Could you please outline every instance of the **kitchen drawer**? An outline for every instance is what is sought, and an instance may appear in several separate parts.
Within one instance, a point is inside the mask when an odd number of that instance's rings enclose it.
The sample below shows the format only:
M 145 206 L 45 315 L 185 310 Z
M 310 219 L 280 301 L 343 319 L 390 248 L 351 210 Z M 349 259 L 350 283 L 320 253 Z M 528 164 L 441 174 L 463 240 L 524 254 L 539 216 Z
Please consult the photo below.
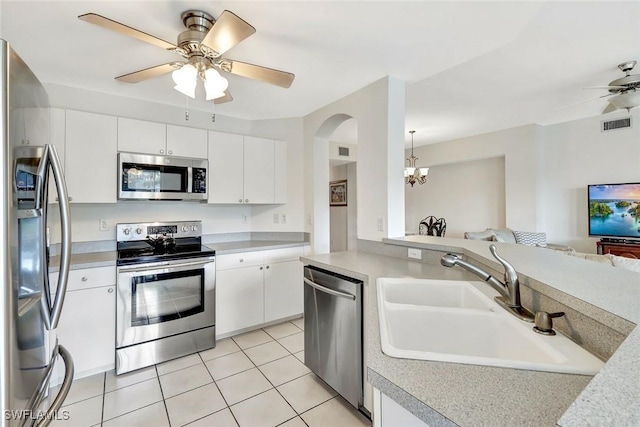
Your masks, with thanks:
M 303 247 L 302 246 L 298 247 L 294 247 L 278 249 L 268 250 L 264 251 L 264 264 L 266 264 L 298 260 L 303 254 Z
M 107 267 L 102 267 L 74 270 L 70 270 L 68 280 L 67 291 L 69 291 L 108 286 L 112 286 L 116 284 L 116 270 L 115 266 L 111 266 Z M 50 276 L 50 283 L 53 290 L 57 287 L 58 273 L 52 273 Z
M 251 252 L 245 252 L 220 255 L 216 256 L 216 270 L 225 270 L 244 267 L 262 265 L 263 263 L 263 251 L 253 251 Z

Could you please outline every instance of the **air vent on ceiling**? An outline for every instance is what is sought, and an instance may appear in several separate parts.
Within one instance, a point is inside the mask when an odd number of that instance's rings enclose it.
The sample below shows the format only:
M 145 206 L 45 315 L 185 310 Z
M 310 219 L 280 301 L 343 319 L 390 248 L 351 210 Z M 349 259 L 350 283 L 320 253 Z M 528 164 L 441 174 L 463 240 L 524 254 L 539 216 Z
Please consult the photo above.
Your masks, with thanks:
M 349 148 L 347 147 L 338 147 L 338 155 L 340 156 L 344 156 L 348 157 L 349 155 Z
M 631 117 L 627 117 L 625 118 L 608 121 L 601 121 L 601 131 L 604 132 L 622 129 L 631 127 Z

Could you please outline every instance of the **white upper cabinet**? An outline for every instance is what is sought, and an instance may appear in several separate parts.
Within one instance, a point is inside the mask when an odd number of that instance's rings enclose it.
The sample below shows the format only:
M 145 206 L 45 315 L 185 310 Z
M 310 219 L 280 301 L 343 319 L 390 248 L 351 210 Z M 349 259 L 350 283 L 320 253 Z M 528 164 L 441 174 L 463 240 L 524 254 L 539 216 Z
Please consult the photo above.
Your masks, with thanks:
M 183 157 L 199 158 L 203 159 L 207 158 L 207 130 L 199 129 L 125 118 L 118 118 L 118 151 L 144 153 L 158 155 L 167 155 Z
M 171 125 L 167 125 L 167 155 L 205 159 L 207 158 L 207 130 Z
M 287 185 L 286 150 L 286 142 L 282 141 L 210 131 L 209 136 L 209 203 L 230 204 L 265 204 L 286 203 Z
M 274 176 L 274 204 L 283 204 L 287 202 L 287 194 L 288 190 L 287 185 L 287 145 L 285 141 L 276 140 L 274 143 L 274 163 L 275 167 Z
M 166 153 L 166 136 L 167 128 L 166 124 L 123 118 L 118 118 L 118 151 L 146 153 L 151 154 L 158 154 L 162 155 Z
M 209 162 L 208 179 L 209 203 L 232 204 L 244 203 L 243 164 L 243 136 L 241 135 L 209 131 Z
M 274 176 L 275 172 L 274 155 L 274 141 L 268 139 L 244 136 L 244 197 L 245 203 L 260 204 L 270 204 L 274 203 Z
M 65 168 L 65 138 L 66 140 L 65 129 L 66 125 L 65 120 L 66 112 L 64 109 L 50 108 L 50 142 L 55 148 L 59 158 L 63 171 Z M 57 192 L 53 175 L 51 172 L 49 175 L 49 190 L 48 203 L 54 203 L 58 201 L 57 196 Z
M 65 171 L 66 183 L 71 203 L 117 203 L 117 180 L 118 176 L 117 163 L 117 117 L 70 110 L 66 110 Z

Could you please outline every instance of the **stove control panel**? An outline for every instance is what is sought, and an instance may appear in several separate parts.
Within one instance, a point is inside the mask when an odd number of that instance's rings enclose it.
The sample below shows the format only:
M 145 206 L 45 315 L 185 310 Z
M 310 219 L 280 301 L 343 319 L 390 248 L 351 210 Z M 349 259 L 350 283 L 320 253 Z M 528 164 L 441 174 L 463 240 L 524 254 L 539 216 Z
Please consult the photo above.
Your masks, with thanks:
M 200 237 L 202 228 L 201 221 L 177 221 L 175 222 L 132 223 L 124 223 L 116 225 L 117 242 L 121 242 L 142 240 L 146 240 L 147 236 L 154 237 L 161 235 L 169 236 L 174 238 L 195 237 Z

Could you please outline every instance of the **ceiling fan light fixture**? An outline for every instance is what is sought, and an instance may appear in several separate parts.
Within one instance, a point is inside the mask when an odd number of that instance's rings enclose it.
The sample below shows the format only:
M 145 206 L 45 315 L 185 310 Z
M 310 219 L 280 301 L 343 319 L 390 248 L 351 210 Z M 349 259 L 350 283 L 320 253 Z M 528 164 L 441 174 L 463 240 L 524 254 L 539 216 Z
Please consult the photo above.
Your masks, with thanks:
M 186 64 L 179 69 L 172 72 L 172 77 L 175 83 L 174 89 L 190 97 L 195 99 L 195 91 L 197 82 L 198 72 L 195 66 L 191 64 Z
M 219 98 L 225 96 L 225 92 L 228 87 L 228 80 L 221 76 L 219 72 L 212 68 L 207 68 L 204 73 L 204 84 L 206 96 L 206 100 L 211 100 Z
M 609 98 L 608 102 L 614 106 L 619 109 L 625 109 L 629 110 L 636 107 L 640 106 L 640 92 L 633 90 L 635 91 L 629 91 Z

